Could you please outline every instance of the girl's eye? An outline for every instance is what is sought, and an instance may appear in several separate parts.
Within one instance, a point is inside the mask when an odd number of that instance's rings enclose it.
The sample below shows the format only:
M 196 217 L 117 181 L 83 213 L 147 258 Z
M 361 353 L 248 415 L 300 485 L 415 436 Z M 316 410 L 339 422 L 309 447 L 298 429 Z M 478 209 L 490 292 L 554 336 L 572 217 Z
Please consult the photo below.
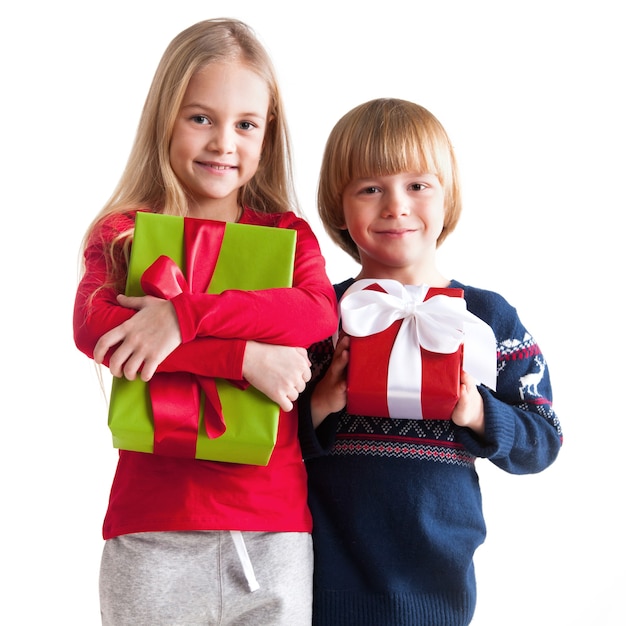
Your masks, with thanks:
M 241 128 L 243 130 L 249 130 L 255 127 L 251 122 L 245 121 L 243 121 L 239 123 L 239 128 Z
M 208 118 L 206 116 L 202 115 L 195 115 L 191 117 L 192 121 L 198 124 L 202 124 L 205 125 L 210 123 Z
M 411 185 L 411 189 L 415 191 L 420 191 L 426 188 L 426 187 L 427 186 L 422 183 L 415 183 Z
M 378 192 L 379 190 L 380 189 L 374 186 L 369 186 L 362 189 L 362 193 L 367 194 L 374 194 Z

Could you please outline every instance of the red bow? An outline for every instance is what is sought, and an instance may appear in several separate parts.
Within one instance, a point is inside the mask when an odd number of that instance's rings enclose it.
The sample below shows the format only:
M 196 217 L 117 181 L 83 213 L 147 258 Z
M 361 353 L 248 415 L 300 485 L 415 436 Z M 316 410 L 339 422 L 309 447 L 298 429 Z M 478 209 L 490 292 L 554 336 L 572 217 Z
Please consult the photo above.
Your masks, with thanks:
M 205 393 L 204 416 L 206 433 L 209 438 L 217 438 L 225 432 L 226 428 L 215 379 L 186 372 L 156 373 L 149 383 L 149 390 L 154 420 L 154 454 L 195 458 L 201 402 L 201 391 Z M 168 256 L 161 256 L 143 272 L 141 284 L 145 294 L 169 300 L 182 293 L 205 292 L 210 282 L 217 260 L 224 235 L 225 223 L 186 218 L 184 222 L 184 234 L 186 278 L 181 269 Z

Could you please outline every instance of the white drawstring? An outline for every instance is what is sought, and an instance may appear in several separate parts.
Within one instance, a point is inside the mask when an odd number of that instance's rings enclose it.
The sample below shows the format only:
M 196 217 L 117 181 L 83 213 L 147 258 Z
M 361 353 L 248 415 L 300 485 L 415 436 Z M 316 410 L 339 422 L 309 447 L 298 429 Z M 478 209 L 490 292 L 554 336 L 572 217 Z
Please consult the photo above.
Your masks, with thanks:
M 236 550 L 251 592 L 257 591 L 260 587 L 254 573 L 253 567 L 248 554 L 244 541 L 242 533 L 239 531 L 230 531 Z

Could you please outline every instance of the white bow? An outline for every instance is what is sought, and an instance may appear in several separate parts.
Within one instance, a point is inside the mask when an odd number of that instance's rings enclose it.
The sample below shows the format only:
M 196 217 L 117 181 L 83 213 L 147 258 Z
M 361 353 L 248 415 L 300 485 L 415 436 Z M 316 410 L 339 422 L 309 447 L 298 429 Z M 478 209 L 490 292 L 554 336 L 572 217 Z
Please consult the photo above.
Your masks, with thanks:
M 496 339 L 490 326 L 466 309 L 464 298 L 436 295 L 424 301 L 429 288 L 425 285 L 415 286 L 388 279 L 372 280 L 357 280 L 345 293 L 340 302 L 342 326 L 349 335 L 361 337 L 380 332 L 399 319 L 403 321 L 391 351 L 389 367 L 388 402 L 390 417 L 414 417 L 421 416 L 420 398 L 415 398 L 416 380 L 421 381 L 421 365 L 420 346 L 429 351 L 447 354 L 455 353 L 463 342 L 464 346 L 463 369 L 479 381 L 495 391 L 497 374 L 496 367 Z M 384 292 L 365 288 L 374 284 L 380 285 Z

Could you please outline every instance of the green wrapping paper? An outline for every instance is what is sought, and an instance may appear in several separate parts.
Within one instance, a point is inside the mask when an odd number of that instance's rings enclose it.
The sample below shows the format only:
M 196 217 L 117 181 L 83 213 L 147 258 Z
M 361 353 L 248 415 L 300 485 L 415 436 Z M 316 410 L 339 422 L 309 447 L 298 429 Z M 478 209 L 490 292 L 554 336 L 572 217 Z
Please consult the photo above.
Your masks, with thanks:
M 223 238 L 207 291 L 216 295 L 227 289 L 250 290 L 292 286 L 296 242 L 296 230 L 234 223 L 203 221 L 203 227 L 223 229 Z M 194 458 L 199 459 L 267 466 L 276 441 L 280 408 L 252 385 L 242 389 L 225 380 L 215 379 L 225 425 L 225 433 L 210 439 L 205 428 L 205 395 L 201 392 L 197 424 L 197 434 Z M 144 271 L 163 255 L 168 256 L 186 275 L 185 221 L 193 219 L 137 211 L 126 290 L 127 295 L 145 295 L 140 282 Z M 133 381 L 113 378 L 108 420 L 115 448 L 154 454 L 154 415 L 149 384 L 137 379 Z M 176 386 L 178 378 L 188 385 L 192 374 L 174 373 L 169 382 Z M 211 251 L 204 250 L 201 243 L 195 254 L 201 256 L 200 263 L 204 262 L 204 256 L 211 257 Z M 156 376 L 171 376 L 162 372 Z

